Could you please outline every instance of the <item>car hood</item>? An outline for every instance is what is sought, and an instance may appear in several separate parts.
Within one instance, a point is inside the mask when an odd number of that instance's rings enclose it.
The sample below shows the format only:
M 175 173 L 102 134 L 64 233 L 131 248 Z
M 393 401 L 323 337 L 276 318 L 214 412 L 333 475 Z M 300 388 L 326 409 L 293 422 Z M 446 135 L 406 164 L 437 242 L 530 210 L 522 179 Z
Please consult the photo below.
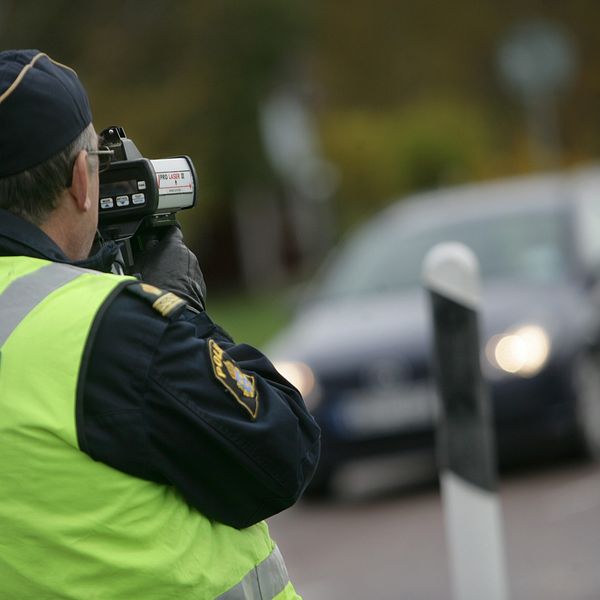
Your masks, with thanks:
M 308 306 L 297 314 L 292 323 L 271 342 L 267 351 L 275 359 L 305 361 L 318 371 L 327 370 L 329 365 L 338 366 L 343 362 L 354 362 L 362 356 L 387 353 L 391 351 L 424 356 L 429 352 L 432 337 L 430 312 L 427 294 L 423 289 L 414 289 L 406 292 L 341 300 L 320 301 Z M 591 308 L 580 290 L 575 287 L 504 283 L 496 283 L 483 287 L 480 317 L 480 328 L 484 339 L 523 324 L 537 324 L 543 326 L 552 337 L 560 336 L 562 344 L 568 345 L 568 338 L 574 339 L 584 331 L 592 317 Z

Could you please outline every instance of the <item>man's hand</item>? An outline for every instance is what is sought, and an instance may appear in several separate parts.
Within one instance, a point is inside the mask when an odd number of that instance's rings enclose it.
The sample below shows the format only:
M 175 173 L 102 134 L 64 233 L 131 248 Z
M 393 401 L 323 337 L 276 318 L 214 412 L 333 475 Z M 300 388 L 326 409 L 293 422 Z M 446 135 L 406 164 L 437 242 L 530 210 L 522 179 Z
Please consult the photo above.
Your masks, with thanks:
M 132 269 L 133 273 L 139 273 L 143 281 L 165 290 L 172 291 L 186 301 L 190 307 L 200 312 L 205 309 L 206 286 L 197 258 L 185 244 L 181 230 L 178 226 L 171 226 L 162 231 L 160 239 L 152 240 L 143 252 L 134 254 L 135 261 Z

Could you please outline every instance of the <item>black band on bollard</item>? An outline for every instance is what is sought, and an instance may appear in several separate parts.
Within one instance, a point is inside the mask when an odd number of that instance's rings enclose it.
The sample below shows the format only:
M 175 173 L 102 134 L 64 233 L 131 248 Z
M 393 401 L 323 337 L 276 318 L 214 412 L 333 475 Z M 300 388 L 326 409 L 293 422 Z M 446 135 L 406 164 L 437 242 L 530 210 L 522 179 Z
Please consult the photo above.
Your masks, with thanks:
M 487 391 L 483 383 L 479 360 L 479 332 L 477 316 L 475 311 L 435 292 L 430 292 L 435 336 L 435 362 L 436 378 L 440 396 L 443 400 L 440 407 L 440 420 L 438 430 L 439 467 L 454 472 L 465 480 L 487 491 L 495 491 L 497 482 L 490 406 Z

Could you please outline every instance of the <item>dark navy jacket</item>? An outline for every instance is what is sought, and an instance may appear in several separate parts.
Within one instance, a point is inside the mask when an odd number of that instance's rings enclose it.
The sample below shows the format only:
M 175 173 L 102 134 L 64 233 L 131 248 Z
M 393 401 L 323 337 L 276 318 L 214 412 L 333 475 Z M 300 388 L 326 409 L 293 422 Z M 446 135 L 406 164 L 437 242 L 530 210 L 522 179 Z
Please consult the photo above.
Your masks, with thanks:
M 237 344 L 203 312 L 198 314 L 186 309 L 174 317 L 165 318 L 135 290 L 138 283 L 124 288 L 98 315 L 88 341 L 78 385 L 77 426 L 80 448 L 93 458 L 131 475 L 176 487 L 191 505 L 208 517 L 238 528 L 246 527 L 286 508 L 296 501 L 312 477 L 319 456 L 319 429 L 307 410 L 298 391 L 279 375 L 271 363 L 261 352 L 245 344 Z M 0 208 L 0 256 L 29 256 L 64 263 L 69 262 L 54 242 L 40 229 Z M 209 339 L 214 340 L 243 372 L 254 377 L 259 400 L 256 420 L 235 399 L 215 374 L 209 355 Z M 112 255 L 100 253 L 79 265 L 109 272 Z

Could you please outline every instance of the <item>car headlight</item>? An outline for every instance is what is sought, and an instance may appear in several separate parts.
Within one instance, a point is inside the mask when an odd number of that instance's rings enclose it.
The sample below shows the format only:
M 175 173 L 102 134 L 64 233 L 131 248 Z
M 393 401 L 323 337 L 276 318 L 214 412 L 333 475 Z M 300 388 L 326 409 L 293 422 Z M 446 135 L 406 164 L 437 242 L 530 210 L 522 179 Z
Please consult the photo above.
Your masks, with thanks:
M 292 384 L 301 394 L 309 410 L 314 410 L 320 399 L 320 394 L 315 376 L 312 370 L 307 364 L 300 362 L 276 361 L 274 365 L 278 372 Z
M 531 377 L 535 375 L 544 367 L 550 355 L 551 345 L 550 337 L 545 329 L 537 325 L 524 325 L 500 335 L 493 336 L 488 342 L 485 349 L 487 359 L 495 367 L 507 373 L 519 375 L 523 377 Z

